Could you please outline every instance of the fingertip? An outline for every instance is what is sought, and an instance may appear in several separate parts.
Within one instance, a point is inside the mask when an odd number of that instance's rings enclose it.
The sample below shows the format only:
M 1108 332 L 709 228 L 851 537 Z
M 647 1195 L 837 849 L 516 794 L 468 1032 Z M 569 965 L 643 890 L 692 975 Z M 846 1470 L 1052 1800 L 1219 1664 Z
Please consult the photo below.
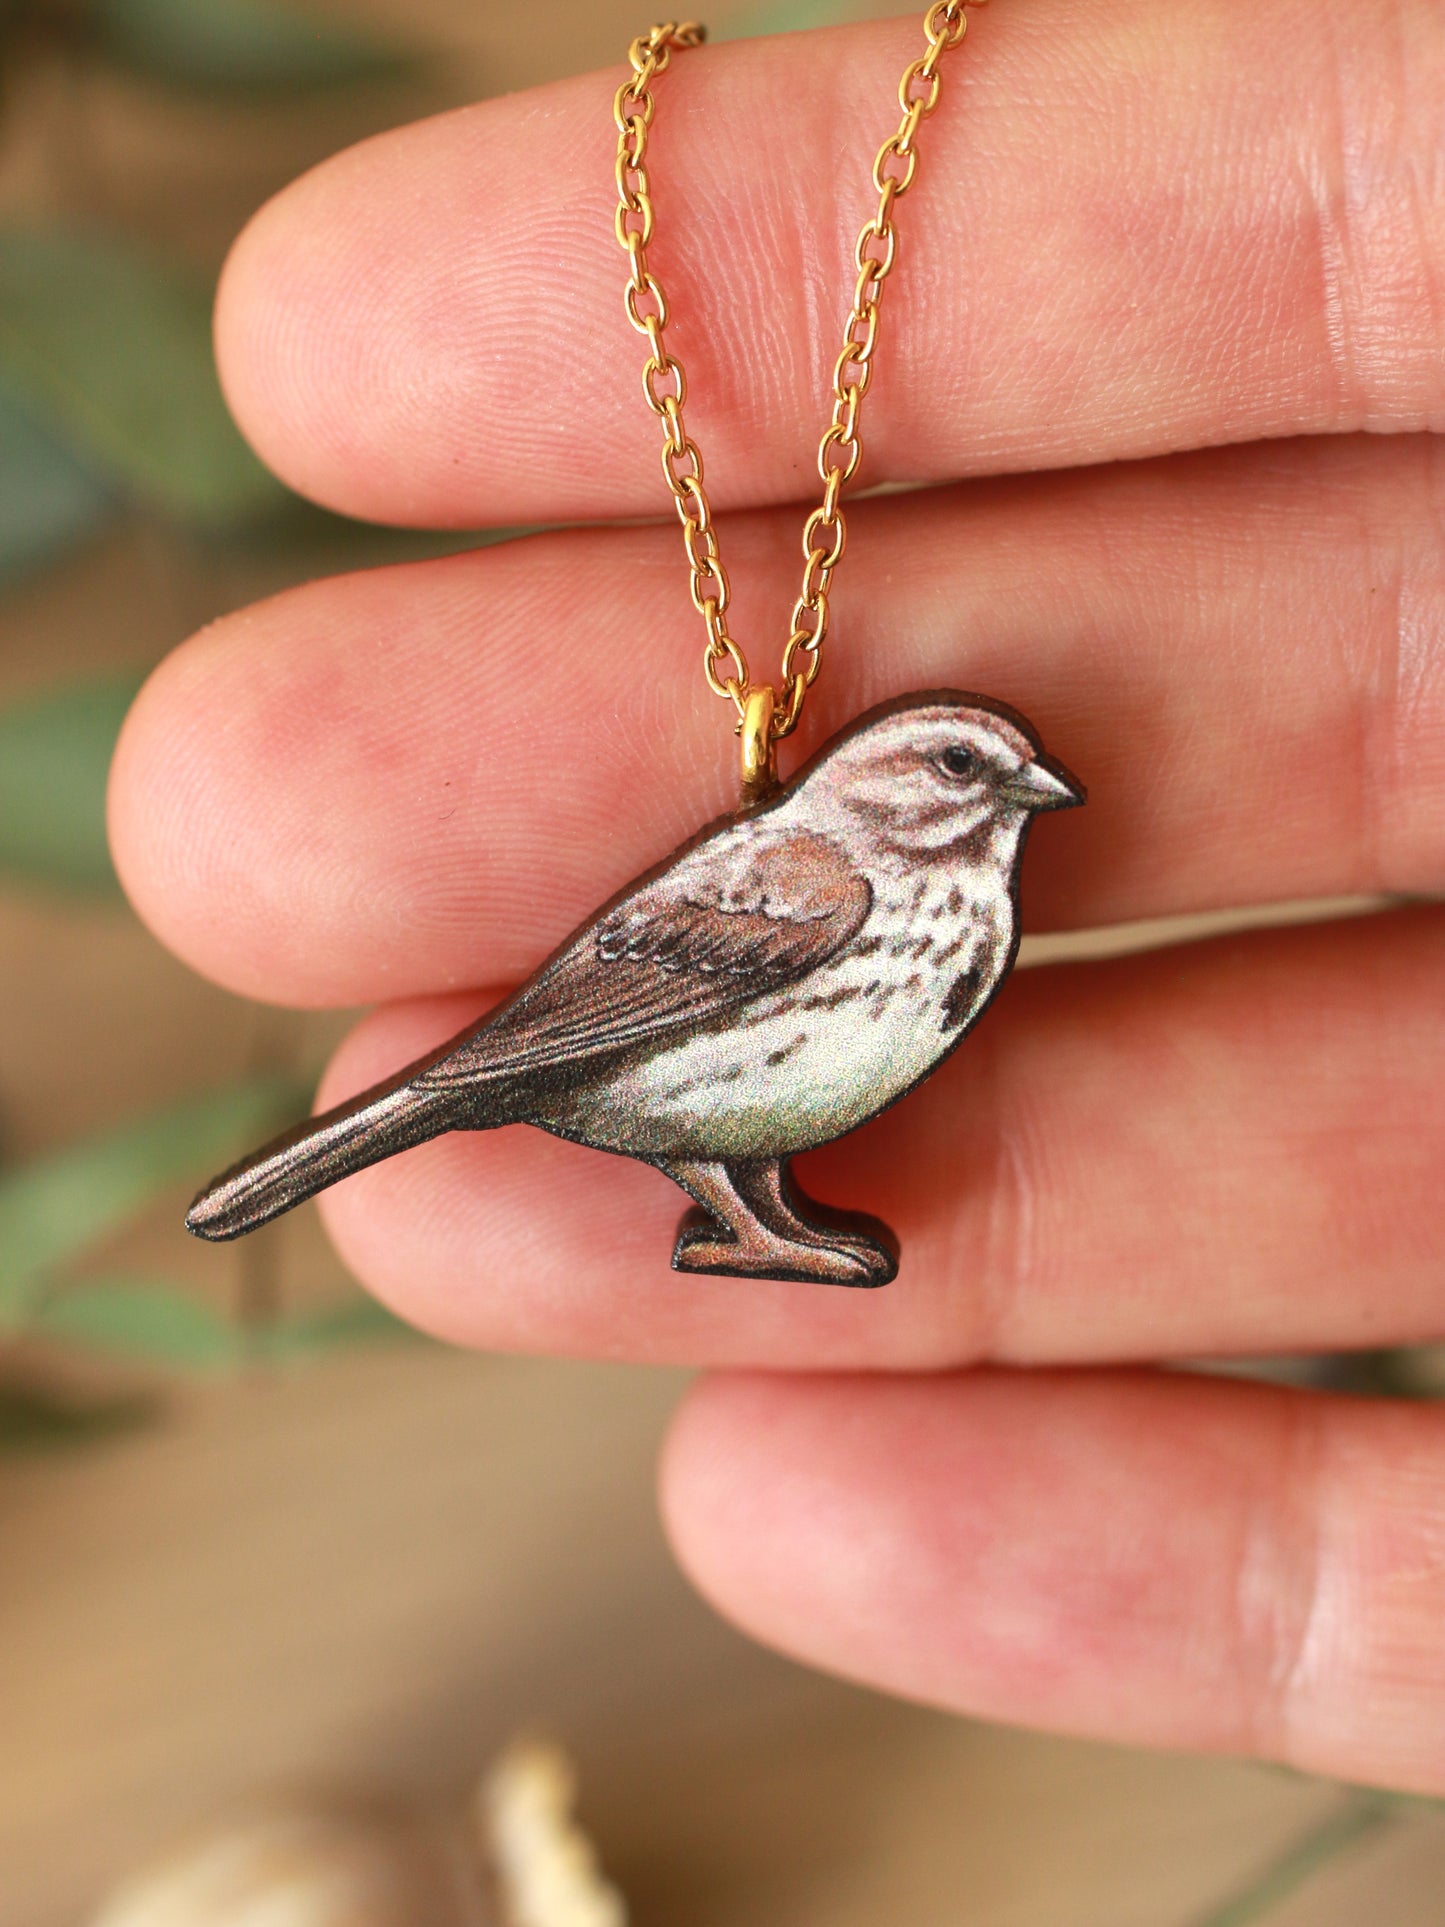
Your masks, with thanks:
M 253 645 L 288 627 L 285 596 L 215 623 L 189 639 L 152 672 L 130 708 L 116 745 L 108 785 L 108 828 L 117 875 L 136 913 L 157 938 L 197 971 L 238 994 L 305 1005 L 332 1001 L 326 969 L 292 978 L 276 968 L 296 947 L 296 927 L 306 898 L 287 881 L 287 860 L 309 849 L 313 887 L 318 826 L 290 804 L 275 774 L 302 759 L 326 697 L 317 689 L 315 707 L 302 700 L 280 654 Z
M 453 1136 L 417 1145 L 320 1193 L 316 1203 L 325 1229 L 346 1267 L 395 1314 L 444 1341 L 464 1343 L 472 1337 L 458 1295 L 433 1273 L 421 1273 L 398 1252 L 395 1228 L 398 1209 L 405 1210 L 418 1234 L 425 1237 L 429 1223 L 448 1214 L 454 1180 L 453 1167 L 465 1159 L 466 1141 Z M 380 1009 L 359 1020 L 337 1046 L 320 1079 L 313 1108 L 321 1113 L 392 1077 L 462 1029 L 477 1016 L 477 997 L 457 996 Z
M 559 393 L 537 408 L 537 386 L 555 387 L 547 357 L 557 329 L 583 368 L 627 329 L 613 308 L 600 309 L 592 292 L 614 257 L 608 167 L 598 165 L 592 134 L 607 76 L 555 82 L 523 98 L 469 105 L 373 136 L 320 163 L 263 204 L 233 244 L 218 287 L 213 333 L 222 386 L 237 423 L 262 459 L 293 488 L 321 505 L 361 519 L 418 527 L 470 527 L 594 514 L 611 470 L 589 471 L 573 488 L 565 478 L 577 464 L 558 433 Z M 644 448 L 630 386 L 595 408 L 603 424 L 627 423 Z M 496 194 L 499 170 L 519 167 L 530 177 L 524 204 Z M 530 168 L 531 142 L 546 168 Z
M 437 709 L 456 708 L 459 678 L 452 677 L 442 703 L 417 713 L 398 695 L 397 651 L 430 645 L 436 633 L 415 597 L 419 580 L 449 597 L 472 558 L 351 574 L 291 589 L 214 623 L 181 646 L 151 675 L 126 720 L 111 768 L 109 822 L 117 870 L 137 913 L 158 938 L 201 974 L 242 995 L 304 1007 L 358 1004 L 434 986 L 411 975 L 438 935 L 438 919 L 415 902 L 415 890 L 434 862 L 456 883 L 460 867 L 448 840 L 434 835 L 482 784 L 488 765 L 470 736 L 452 761 L 432 756 Z M 474 980 L 469 955 L 486 920 L 469 901 L 442 919 L 468 956 L 445 973 L 452 982 Z M 379 875 L 375 855 L 390 838 L 397 863 Z M 468 629 L 476 614 L 466 592 L 456 620 Z M 368 722 L 368 691 L 388 694 Z M 356 940 L 356 915 L 371 925 L 372 937 Z M 461 880 L 472 885 L 485 866 L 472 863 Z M 367 814 L 384 790 L 381 815 Z
M 656 1483 L 659 1517 L 674 1559 L 695 1590 L 717 1611 L 730 1618 L 726 1575 L 717 1573 L 715 1524 L 719 1506 L 728 1507 L 732 1459 L 715 1424 L 720 1390 L 725 1406 L 733 1375 L 708 1374 L 691 1382 L 675 1409 L 659 1453 Z
M 363 461 L 353 433 L 361 411 L 378 405 L 377 362 L 357 353 L 371 333 L 380 287 L 387 281 L 384 253 L 368 264 L 365 253 L 370 203 L 364 193 L 347 198 L 345 219 L 338 218 L 336 199 L 373 143 L 366 141 L 319 164 L 282 189 L 253 214 L 231 247 L 219 278 L 213 322 L 214 349 L 223 393 L 239 428 L 261 459 L 289 486 L 322 506 L 365 519 L 408 520 L 391 475 L 391 450 L 371 445 Z M 336 385 L 351 391 L 356 408 L 340 411 L 330 404 Z
M 167 657 L 146 679 L 126 715 L 113 752 L 107 786 L 107 829 L 113 864 L 122 887 L 136 913 L 157 938 L 190 964 L 225 980 L 195 923 L 219 907 L 212 893 L 208 852 L 213 848 L 215 820 L 201 777 L 205 710 L 192 700 L 199 657 L 206 653 L 205 632 Z
M 725 1538 L 742 1498 L 738 1485 L 739 1458 L 730 1445 L 731 1421 L 741 1387 L 752 1384 L 757 1374 L 711 1373 L 691 1382 L 673 1414 L 659 1457 L 657 1485 L 659 1509 L 664 1529 L 677 1561 L 697 1589 L 722 1610 L 726 1610 L 715 1583 L 719 1529 Z
M 850 1499 L 844 1490 L 828 1496 L 829 1473 L 820 1433 L 846 1422 L 849 1377 L 730 1371 L 710 1374 L 694 1382 L 677 1408 L 660 1456 L 658 1478 L 659 1510 L 675 1558 L 695 1588 L 725 1619 L 768 1644 L 818 1658 L 798 1620 L 814 1612 L 828 1616 L 827 1583 L 817 1584 Z
M 147 892 L 146 872 L 151 847 L 146 833 L 147 807 L 146 765 L 143 753 L 144 733 L 149 720 L 139 720 L 148 704 L 151 685 L 164 668 L 164 663 L 146 679 L 127 711 L 111 756 L 107 779 L 105 804 L 107 837 L 112 863 L 127 897 L 142 916 L 141 899 Z

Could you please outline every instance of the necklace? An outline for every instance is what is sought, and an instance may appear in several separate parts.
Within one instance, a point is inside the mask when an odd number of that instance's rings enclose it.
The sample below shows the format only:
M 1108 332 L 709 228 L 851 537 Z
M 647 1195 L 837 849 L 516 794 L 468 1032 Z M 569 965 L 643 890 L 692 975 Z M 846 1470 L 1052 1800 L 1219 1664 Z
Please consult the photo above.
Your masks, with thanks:
M 878 204 L 856 243 L 857 280 L 817 461 L 824 494 L 803 525 L 804 570 L 776 687 L 756 683 L 727 622 L 730 593 L 698 448 L 685 429 L 686 375 L 664 344 L 669 306 L 646 261 L 655 221 L 646 162 L 656 77 L 705 37 L 700 24 L 662 23 L 631 44 L 629 78 L 617 89 L 616 234 L 630 261 L 626 313 L 648 342 L 643 391 L 663 430 L 662 470 L 682 524 L 693 602 L 705 625 L 704 671 L 710 688 L 734 707 L 744 803 L 604 904 L 496 1011 L 386 1082 L 283 1135 L 218 1178 L 193 1202 L 186 1225 L 207 1239 L 236 1238 L 354 1172 L 439 1134 L 519 1122 L 657 1166 L 693 1199 L 671 1259 L 679 1271 L 876 1287 L 897 1275 L 897 1241 L 880 1222 L 807 1200 L 790 1173 L 791 1156 L 847 1133 L 900 1099 L 937 1068 L 979 1019 L 1012 968 L 1019 942 L 1018 877 L 1027 832 L 1037 813 L 1083 802 L 1082 786 L 1043 753 L 1031 725 L 1006 705 L 951 689 L 916 693 L 872 709 L 830 740 L 785 785 L 778 782 L 775 745 L 794 731 L 822 661 L 832 579 L 847 539 L 841 493 L 861 464 L 860 411 L 871 380 L 882 291 L 896 259 L 895 203 L 915 178 L 919 126 L 938 107 L 941 58 L 966 32 L 966 0 L 935 0 L 924 17 L 925 50 L 899 81 L 902 120 L 873 162 Z

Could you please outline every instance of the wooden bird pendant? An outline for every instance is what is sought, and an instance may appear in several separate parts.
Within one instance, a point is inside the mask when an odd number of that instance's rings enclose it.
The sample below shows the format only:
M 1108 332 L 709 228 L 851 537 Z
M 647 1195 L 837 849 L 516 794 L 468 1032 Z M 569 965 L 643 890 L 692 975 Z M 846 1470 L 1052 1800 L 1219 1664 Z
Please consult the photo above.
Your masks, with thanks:
M 214 1180 L 191 1205 L 187 1227 L 204 1239 L 234 1239 L 362 1168 L 444 1132 L 523 1123 L 658 1166 L 693 1199 L 671 1259 L 679 1270 L 876 1287 L 897 1275 L 897 1241 L 878 1221 L 818 1207 L 791 1180 L 789 1158 L 850 1131 L 903 1097 L 954 1050 L 997 992 L 1018 953 L 1018 879 L 1026 833 L 1038 813 L 1083 803 L 1083 787 L 1041 751 L 1032 727 L 1006 706 L 955 691 L 909 695 L 870 711 L 832 739 L 772 798 L 717 822 L 606 903 L 504 1003 L 437 1051 L 356 1098 L 297 1127 Z

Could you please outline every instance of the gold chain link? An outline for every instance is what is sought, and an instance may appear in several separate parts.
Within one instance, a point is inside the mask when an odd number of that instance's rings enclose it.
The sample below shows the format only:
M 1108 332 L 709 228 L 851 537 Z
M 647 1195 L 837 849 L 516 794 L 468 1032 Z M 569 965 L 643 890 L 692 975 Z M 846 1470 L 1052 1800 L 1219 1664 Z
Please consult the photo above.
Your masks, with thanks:
M 803 586 L 793 608 L 771 731 L 774 738 L 792 733 L 818 670 L 829 618 L 829 593 L 847 539 L 841 492 L 857 473 L 864 450 L 857 423 L 871 379 L 881 296 L 897 255 L 892 205 L 911 186 L 917 166 L 917 129 L 938 108 L 941 55 L 963 40 L 967 7 L 987 0 L 935 0 L 924 17 L 925 52 L 905 69 L 897 91 L 903 119 L 875 157 L 872 175 L 878 207 L 861 229 L 855 249 L 857 284 L 834 373 L 832 414 L 817 451 L 824 498 L 803 525 Z M 702 455 L 684 427 L 686 380 L 682 365 L 663 345 L 669 309 L 662 288 L 647 267 L 646 251 L 655 227 L 646 153 L 656 103 L 650 85 L 669 65 L 672 53 L 702 45 L 706 29 L 697 22 L 667 23 L 634 40 L 629 51 L 631 77 L 616 90 L 614 116 L 617 130 L 615 235 L 631 261 L 625 300 L 628 319 L 650 344 L 642 378 L 645 399 L 663 427 L 662 469 L 683 527 L 692 599 L 707 629 L 703 668 L 711 690 L 733 701 L 741 727 L 752 686 L 747 658 L 726 625 L 730 591 L 704 480 Z

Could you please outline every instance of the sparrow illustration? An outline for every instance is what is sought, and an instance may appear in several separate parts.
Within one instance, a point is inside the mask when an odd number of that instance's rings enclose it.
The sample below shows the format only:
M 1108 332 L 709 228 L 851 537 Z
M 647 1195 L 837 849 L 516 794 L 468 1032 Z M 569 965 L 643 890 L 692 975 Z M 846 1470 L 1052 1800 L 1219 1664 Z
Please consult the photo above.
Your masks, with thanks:
M 1017 880 L 1026 833 L 1036 813 L 1083 803 L 1084 789 L 1042 751 L 1023 717 L 978 697 L 947 690 L 910 696 L 872 710 L 832 740 L 773 798 L 715 824 L 599 909 L 509 1000 L 437 1051 L 351 1101 L 298 1126 L 215 1180 L 191 1205 L 186 1226 L 204 1239 L 234 1239 L 357 1170 L 445 1132 L 523 1123 L 658 1166 L 693 1199 L 671 1261 L 681 1271 L 878 1286 L 897 1275 L 896 1241 L 877 1221 L 817 1207 L 791 1181 L 788 1158 L 851 1131 L 905 1095 L 959 1045 L 1005 978 L 1018 949 Z

